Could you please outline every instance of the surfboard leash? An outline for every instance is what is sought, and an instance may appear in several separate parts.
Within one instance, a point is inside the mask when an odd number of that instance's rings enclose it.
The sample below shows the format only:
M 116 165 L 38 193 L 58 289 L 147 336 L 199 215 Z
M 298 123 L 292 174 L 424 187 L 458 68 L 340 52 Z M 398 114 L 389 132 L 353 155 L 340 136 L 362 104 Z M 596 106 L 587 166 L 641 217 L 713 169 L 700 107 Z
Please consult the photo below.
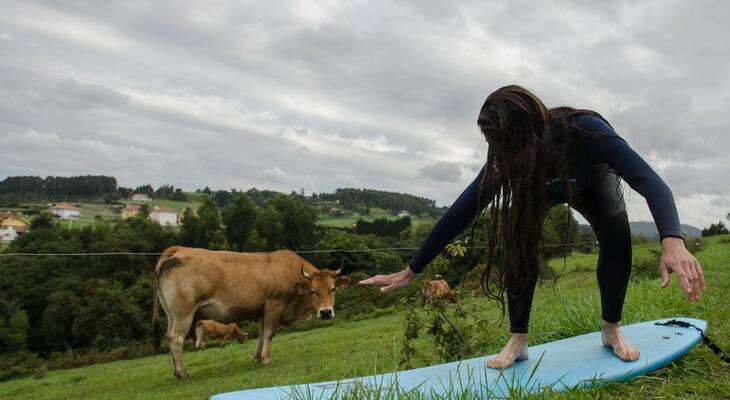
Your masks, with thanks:
M 730 363 L 730 357 L 718 346 L 706 336 L 704 331 L 700 328 L 690 323 L 679 320 L 674 319 L 664 322 L 655 322 L 655 325 L 664 326 L 669 326 L 673 325 L 685 328 L 694 328 L 700 332 L 703 343 L 707 345 L 721 360 L 727 363 Z

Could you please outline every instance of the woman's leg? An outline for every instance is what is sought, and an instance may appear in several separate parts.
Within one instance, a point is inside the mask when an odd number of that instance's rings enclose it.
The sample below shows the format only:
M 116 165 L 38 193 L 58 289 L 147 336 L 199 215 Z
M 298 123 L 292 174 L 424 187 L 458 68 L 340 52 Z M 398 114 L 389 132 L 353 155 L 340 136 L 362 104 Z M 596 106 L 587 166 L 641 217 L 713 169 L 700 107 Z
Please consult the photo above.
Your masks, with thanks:
M 537 248 L 531 256 L 530 263 L 532 264 L 530 270 L 535 271 L 534 276 L 527 276 L 521 277 L 519 285 L 511 284 L 506 285 L 508 311 L 509 315 L 511 338 L 498 355 L 487 361 L 488 368 L 498 368 L 500 369 L 507 368 L 515 363 L 514 362 L 528 359 L 528 327 L 531 308 L 535 287 L 537 280 L 537 273 L 539 266 L 539 259 L 537 253 Z
M 529 257 L 529 268 L 525 270 L 533 272 L 522 275 L 516 280 L 507 279 L 504 284 L 507 295 L 507 302 L 510 325 L 511 338 L 498 355 L 487 361 L 487 367 L 501 369 L 510 367 L 517 361 L 528 359 L 528 327 L 534 292 L 538 277 L 539 263 L 539 253 L 536 245 L 532 250 Z M 549 202 L 541 216 L 543 221 L 548 209 L 554 204 Z
M 628 219 L 618 180 L 615 174 L 607 173 L 587 192 L 576 197 L 574 206 L 589 222 L 599 243 L 599 253 L 597 269 L 597 278 L 600 291 L 603 323 L 602 328 L 603 344 L 613 348 L 615 354 L 623 360 L 632 361 L 638 359 L 639 351 L 623 336 L 619 326 L 625 297 L 631 271 L 632 256 L 631 235 Z

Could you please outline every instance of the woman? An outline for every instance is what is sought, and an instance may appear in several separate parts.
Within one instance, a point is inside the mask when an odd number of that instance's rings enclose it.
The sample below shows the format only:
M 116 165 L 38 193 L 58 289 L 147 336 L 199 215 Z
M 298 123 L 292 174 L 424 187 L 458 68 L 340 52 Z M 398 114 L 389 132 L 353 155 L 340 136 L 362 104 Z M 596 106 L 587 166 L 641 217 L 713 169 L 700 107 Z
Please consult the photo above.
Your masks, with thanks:
M 636 361 L 640 353 L 622 334 L 619 323 L 631 269 L 631 235 L 619 178 L 624 180 L 646 199 L 659 231 L 663 252 L 661 260 L 662 287 L 668 287 L 670 272 L 676 274 L 690 301 L 698 300 L 705 285 L 702 268 L 685 247 L 676 207 L 671 191 L 651 167 L 618 136 L 607 121 L 596 112 L 565 107 L 549 109 L 532 93 L 521 87 L 513 85 L 501 88 L 488 96 L 480 112 L 477 123 L 488 144 L 487 162 L 476 178 L 457 199 L 436 225 L 405 270 L 389 275 L 379 275 L 363 280 L 360 284 L 382 286 L 381 291 L 387 292 L 404 287 L 457 235 L 465 229 L 488 204 L 490 217 L 487 235 L 487 265 L 481 282 L 488 296 L 503 303 L 506 294 L 512 337 L 499 354 L 487 362 L 489 368 L 505 368 L 528 357 L 528 321 L 538 270 L 538 246 L 546 213 L 553 205 L 565 203 L 582 214 L 590 224 L 599 242 L 597 274 L 602 306 L 602 342 L 624 361 Z

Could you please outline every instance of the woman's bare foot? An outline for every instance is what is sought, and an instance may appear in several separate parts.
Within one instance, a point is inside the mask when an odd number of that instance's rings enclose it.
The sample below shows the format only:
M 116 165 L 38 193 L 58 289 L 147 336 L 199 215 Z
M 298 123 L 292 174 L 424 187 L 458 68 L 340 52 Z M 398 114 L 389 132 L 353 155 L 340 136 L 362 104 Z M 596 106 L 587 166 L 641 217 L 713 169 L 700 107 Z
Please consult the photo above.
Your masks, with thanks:
M 639 350 L 632 345 L 625 337 L 621 331 L 618 323 L 610 323 L 603 320 L 603 325 L 601 335 L 603 345 L 607 347 L 611 347 L 616 356 L 625 361 L 635 361 L 639 359 L 640 355 Z
M 510 367 L 517 361 L 528 360 L 528 347 L 527 334 L 523 334 L 513 333 L 510 339 L 499 354 L 487 361 L 487 368 L 504 369 Z

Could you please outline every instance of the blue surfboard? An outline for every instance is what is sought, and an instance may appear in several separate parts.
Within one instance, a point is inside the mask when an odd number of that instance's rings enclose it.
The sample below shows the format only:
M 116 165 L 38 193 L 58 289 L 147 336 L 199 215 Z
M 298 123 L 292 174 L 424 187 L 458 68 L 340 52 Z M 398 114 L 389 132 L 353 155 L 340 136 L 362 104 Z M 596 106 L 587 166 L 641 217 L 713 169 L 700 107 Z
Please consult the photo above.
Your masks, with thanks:
M 293 398 L 318 399 L 337 398 L 348 391 L 371 392 L 406 392 L 419 391 L 425 394 L 441 394 L 458 392 L 479 393 L 481 398 L 503 397 L 509 394 L 511 388 L 521 387 L 522 393 L 536 392 L 548 388 L 559 391 L 566 389 L 627 380 L 639 375 L 647 374 L 671 362 L 686 353 L 702 339 L 697 329 L 672 326 L 659 326 L 654 322 L 664 322 L 668 319 L 633 324 L 622 327 L 624 334 L 641 352 L 640 360 L 626 363 L 613 355 L 612 350 L 601 345 L 600 331 L 529 347 L 530 358 L 502 371 L 486 368 L 485 363 L 492 355 L 398 372 L 333 381 L 245 390 L 214 395 L 211 400 L 269 400 Z M 692 324 L 706 332 L 707 323 L 702 320 L 678 317 L 677 319 Z

